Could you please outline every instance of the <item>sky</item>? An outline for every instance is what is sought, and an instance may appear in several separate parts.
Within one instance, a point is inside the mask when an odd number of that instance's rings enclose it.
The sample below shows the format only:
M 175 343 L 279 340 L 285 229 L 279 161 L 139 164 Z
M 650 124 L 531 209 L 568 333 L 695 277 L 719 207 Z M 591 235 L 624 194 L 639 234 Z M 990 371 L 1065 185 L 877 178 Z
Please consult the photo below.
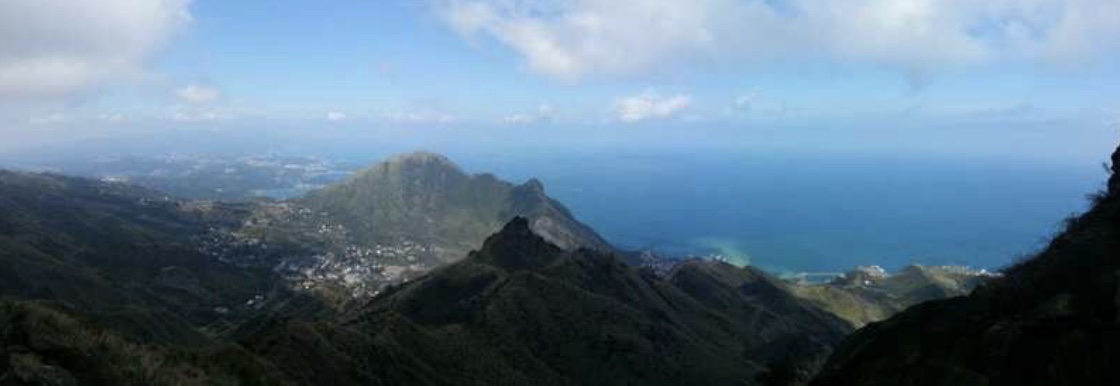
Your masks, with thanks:
M 0 5 L 0 153 L 17 154 L 93 140 L 131 141 L 146 138 L 282 138 L 340 144 L 353 141 L 400 143 L 400 147 L 479 148 L 703 150 L 869 153 L 1025 159 L 1085 163 L 1103 160 L 1120 135 L 1120 0 L 323 0 L 314 2 L 261 0 L 1 0 Z

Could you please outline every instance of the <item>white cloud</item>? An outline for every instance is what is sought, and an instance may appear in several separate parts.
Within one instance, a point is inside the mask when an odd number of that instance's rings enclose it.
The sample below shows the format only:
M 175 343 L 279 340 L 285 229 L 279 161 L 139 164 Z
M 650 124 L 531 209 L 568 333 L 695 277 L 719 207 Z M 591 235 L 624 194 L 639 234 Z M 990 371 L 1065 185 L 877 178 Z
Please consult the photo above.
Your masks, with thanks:
M 504 123 L 511 125 L 530 125 L 535 123 L 536 121 L 534 116 L 527 114 L 515 114 L 507 116 L 503 119 Z
M 549 104 L 540 104 L 536 111 L 531 113 L 523 113 L 506 116 L 503 120 L 504 123 L 510 125 L 529 125 L 547 123 L 553 121 L 555 117 L 555 111 Z
M 344 112 L 338 111 L 331 111 L 327 112 L 325 117 L 327 121 L 337 122 L 346 120 L 349 117 Z
M 64 96 L 106 81 L 130 78 L 142 73 L 143 63 L 173 35 L 190 21 L 189 0 L 14 0 L 0 2 L 0 61 L 0 97 L 51 97 Z
M 414 111 L 410 112 L 396 112 L 383 115 L 382 119 L 392 124 L 407 125 L 426 125 L 437 124 L 441 125 L 454 123 L 458 121 L 457 117 L 451 114 L 434 111 Z
M 170 119 L 174 121 L 191 123 L 198 122 L 211 122 L 229 118 L 229 116 L 224 115 L 216 110 L 208 109 L 184 109 L 178 108 L 172 110 L 170 114 Z
M 1120 2 L 1109 0 L 622 0 L 435 0 L 436 8 L 450 26 L 465 36 L 490 38 L 519 52 L 532 70 L 567 80 L 590 75 L 630 74 L 692 60 L 765 60 L 777 58 L 826 58 L 838 61 L 892 66 L 912 74 L 936 67 L 982 64 L 1006 59 L 1068 62 L 1088 59 L 1120 46 Z
M 176 90 L 176 96 L 182 101 L 189 104 L 206 104 L 215 102 L 221 98 L 221 91 L 216 88 L 192 84 Z
M 663 96 L 652 88 L 638 95 L 622 98 L 615 102 L 615 115 L 619 121 L 631 123 L 652 119 L 658 119 L 672 117 L 686 108 L 692 103 L 689 95 L 681 94 L 669 96 Z

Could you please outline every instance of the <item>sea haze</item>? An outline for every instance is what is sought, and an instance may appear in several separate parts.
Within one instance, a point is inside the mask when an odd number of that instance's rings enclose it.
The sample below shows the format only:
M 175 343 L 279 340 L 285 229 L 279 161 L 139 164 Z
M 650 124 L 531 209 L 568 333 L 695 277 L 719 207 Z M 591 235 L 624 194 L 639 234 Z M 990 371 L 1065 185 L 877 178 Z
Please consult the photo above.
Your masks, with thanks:
M 463 162 L 470 171 L 489 170 L 516 182 L 534 175 L 544 180 L 550 194 L 563 202 L 580 218 L 621 248 L 654 250 L 677 255 L 718 253 L 735 262 L 755 265 L 778 272 L 838 272 L 859 265 L 880 265 L 893 270 L 909 264 L 940 265 L 965 265 L 996 270 L 1039 248 L 1056 231 L 1065 217 L 1087 209 L 1087 195 L 1100 189 L 1105 178 L 1104 170 L 1083 165 L 1060 166 L 1014 162 L 847 157 L 721 154 L 696 155 L 620 155 L 466 157 Z

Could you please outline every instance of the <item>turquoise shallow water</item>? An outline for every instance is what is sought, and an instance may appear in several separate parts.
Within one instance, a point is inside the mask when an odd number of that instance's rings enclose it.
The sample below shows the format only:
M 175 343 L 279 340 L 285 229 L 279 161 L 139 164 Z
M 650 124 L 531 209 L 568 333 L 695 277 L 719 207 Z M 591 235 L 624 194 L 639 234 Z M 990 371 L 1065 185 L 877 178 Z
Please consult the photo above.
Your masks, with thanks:
M 489 170 L 514 181 L 536 176 L 543 180 L 549 193 L 566 204 L 576 215 L 621 248 L 652 249 L 677 255 L 719 253 L 738 263 L 749 263 L 780 272 L 839 271 L 858 265 L 878 264 L 894 270 L 909 264 L 956 264 L 995 269 L 1041 247 L 1065 217 L 1086 209 L 1086 195 L 1100 188 L 1106 176 L 1099 167 L 1033 165 L 1029 163 L 817 157 L 684 154 L 680 155 L 472 157 L 463 162 L 468 170 Z

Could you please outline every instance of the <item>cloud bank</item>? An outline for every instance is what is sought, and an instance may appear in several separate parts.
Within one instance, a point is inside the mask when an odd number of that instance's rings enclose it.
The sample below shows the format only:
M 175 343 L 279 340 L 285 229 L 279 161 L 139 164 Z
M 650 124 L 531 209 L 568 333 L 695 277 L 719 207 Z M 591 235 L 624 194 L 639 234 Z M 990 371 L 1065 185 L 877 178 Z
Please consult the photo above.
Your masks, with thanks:
M 418 110 L 414 111 L 401 111 L 385 114 L 381 116 L 381 120 L 388 123 L 398 125 L 442 125 L 453 124 L 459 120 L 455 115 L 435 110 Z
M 514 114 L 504 117 L 502 121 L 508 125 L 532 125 L 552 122 L 555 118 L 555 110 L 551 105 L 545 104 L 540 104 L 535 112 Z
M 64 96 L 110 80 L 129 78 L 141 73 L 145 61 L 173 35 L 190 21 L 189 5 L 192 0 L 8 0 L 0 3 L 0 97 L 20 98 Z
M 437 11 L 450 26 L 466 37 L 492 39 L 518 52 L 532 71 L 563 79 L 578 79 L 586 76 L 630 74 L 692 60 L 758 61 L 795 58 L 820 59 L 888 66 L 910 72 L 948 66 L 978 65 L 1006 60 L 1067 63 L 1088 60 L 1120 46 L 1120 0 L 623 0 L 433 0 Z

